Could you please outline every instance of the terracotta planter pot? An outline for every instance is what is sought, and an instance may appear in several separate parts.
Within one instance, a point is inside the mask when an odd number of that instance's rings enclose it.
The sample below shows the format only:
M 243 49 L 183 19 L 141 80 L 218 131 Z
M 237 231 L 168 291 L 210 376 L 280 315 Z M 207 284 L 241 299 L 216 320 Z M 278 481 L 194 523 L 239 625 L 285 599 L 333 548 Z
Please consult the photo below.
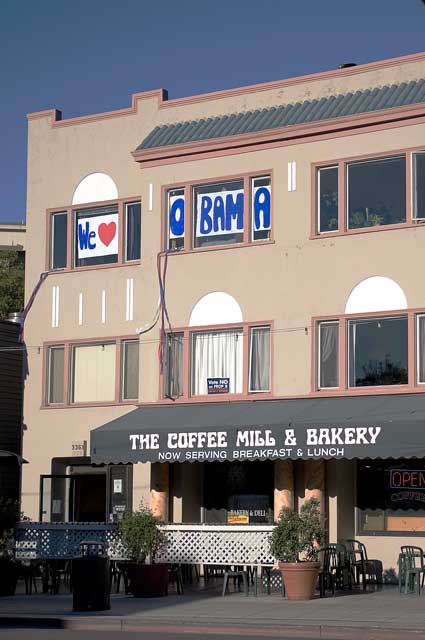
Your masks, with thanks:
M 136 597 L 160 597 L 168 595 L 168 564 L 157 564 L 147 565 L 135 563 L 129 563 L 127 566 L 127 574 L 129 583 L 128 588 L 131 593 Z
M 287 596 L 289 600 L 308 600 L 313 598 L 317 582 L 319 571 L 321 566 L 319 562 L 309 562 L 289 563 L 279 562 L 279 568 L 282 574 L 282 578 L 284 582 Z

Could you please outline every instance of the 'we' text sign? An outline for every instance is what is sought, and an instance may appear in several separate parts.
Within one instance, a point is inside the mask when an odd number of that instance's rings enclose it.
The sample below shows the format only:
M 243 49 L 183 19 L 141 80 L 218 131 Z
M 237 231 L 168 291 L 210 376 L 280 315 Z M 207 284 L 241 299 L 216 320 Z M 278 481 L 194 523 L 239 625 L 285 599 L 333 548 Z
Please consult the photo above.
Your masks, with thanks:
M 110 255 L 118 253 L 118 213 L 82 218 L 78 218 L 77 233 L 77 255 L 78 259 Z

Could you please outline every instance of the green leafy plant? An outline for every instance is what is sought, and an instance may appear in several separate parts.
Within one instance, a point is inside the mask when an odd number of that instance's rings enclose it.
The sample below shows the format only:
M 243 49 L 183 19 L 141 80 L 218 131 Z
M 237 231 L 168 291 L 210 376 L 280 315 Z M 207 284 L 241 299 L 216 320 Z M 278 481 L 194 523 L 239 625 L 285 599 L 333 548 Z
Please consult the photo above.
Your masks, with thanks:
M 125 514 L 122 520 L 119 524 L 119 529 L 130 559 L 134 562 L 144 563 L 148 555 L 153 562 L 156 553 L 162 547 L 165 542 L 165 537 L 163 533 L 159 528 L 160 520 L 154 516 L 149 507 L 142 502 L 137 511 Z
M 324 538 L 324 528 L 321 522 L 320 503 L 316 498 L 312 498 L 304 502 L 299 513 L 298 513 L 287 507 L 282 508 L 276 526 L 273 531 L 270 545 L 270 549 L 273 556 L 283 562 L 317 561 L 318 557 L 318 552 Z
M 24 306 L 24 277 L 25 271 L 23 254 L 13 251 L 0 251 L 0 319 L 7 319 L 9 313 L 22 311 Z
M 17 500 L 0 497 L 0 557 L 4 557 L 9 555 L 10 547 L 12 545 L 14 536 L 14 528 L 16 524 L 20 519 L 19 504 Z

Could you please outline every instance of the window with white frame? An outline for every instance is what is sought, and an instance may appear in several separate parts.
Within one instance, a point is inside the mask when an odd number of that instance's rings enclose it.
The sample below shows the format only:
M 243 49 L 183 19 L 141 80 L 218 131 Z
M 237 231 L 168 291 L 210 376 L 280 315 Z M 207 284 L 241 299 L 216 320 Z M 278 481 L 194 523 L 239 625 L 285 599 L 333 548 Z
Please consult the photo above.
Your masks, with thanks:
M 163 393 L 165 398 L 175 399 L 183 395 L 184 390 L 183 371 L 183 358 L 184 334 L 180 332 L 178 333 L 171 333 L 167 334 L 166 339 L 164 358 Z

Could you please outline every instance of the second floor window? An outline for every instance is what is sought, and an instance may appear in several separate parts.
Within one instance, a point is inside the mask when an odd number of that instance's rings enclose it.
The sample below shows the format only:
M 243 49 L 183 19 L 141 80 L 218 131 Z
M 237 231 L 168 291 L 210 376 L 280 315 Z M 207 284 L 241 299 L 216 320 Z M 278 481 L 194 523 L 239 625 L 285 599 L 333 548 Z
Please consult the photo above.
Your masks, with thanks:
M 316 234 L 339 233 L 397 225 L 403 225 L 425 220 L 425 153 L 408 151 L 397 155 L 360 160 L 342 161 L 316 168 Z
M 224 394 L 268 393 L 271 389 L 270 370 L 270 326 L 234 327 L 233 328 L 186 331 L 168 334 L 166 344 L 163 377 L 164 396 L 168 398 L 177 398 L 183 396 L 208 396 L 211 392 L 211 380 L 217 379 L 226 380 Z M 184 365 L 186 348 L 189 365 L 189 371 L 185 370 Z M 246 368 L 244 364 L 245 354 L 249 354 Z
M 50 248 L 49 269 L 70 269 L 82 267 L 95 267 L 100 265 L 117 264 L 139 260 L 141 256 L 141 202 L 127 202 L 119 201 L 109 205 L 94 207 L 87 207 L 54 212 L 49 216 L 50 224 Z
M 316 385 L 317 389 L 331 389 L 340 388 L 355 389 L 402 385 L 416 386 L 425 383 L 425 315 L 409 311 L 404 314 L 393 314 L 383 315 L 373 314 L 361 317 L 347 317 L 319 321 L 316 326 Z
M 50 405 L 90 404 L 101 403 L 117 403 L 131 401 L 137 401 L 139 396 L 139 339 L 120 339 L 112 338 L 101 342 L 89 342 L 53 344 L 46 347 L 46 381 L 43 404 Z
M 166 248 L 171 249 L 183 249 L 187 250 L 225 245 L 232 245 L 270 240 L 272 225 L 271 214 L 271 179 L 269 175 L 262 175 L 212 183 L 181 186 L 166 191 Z

